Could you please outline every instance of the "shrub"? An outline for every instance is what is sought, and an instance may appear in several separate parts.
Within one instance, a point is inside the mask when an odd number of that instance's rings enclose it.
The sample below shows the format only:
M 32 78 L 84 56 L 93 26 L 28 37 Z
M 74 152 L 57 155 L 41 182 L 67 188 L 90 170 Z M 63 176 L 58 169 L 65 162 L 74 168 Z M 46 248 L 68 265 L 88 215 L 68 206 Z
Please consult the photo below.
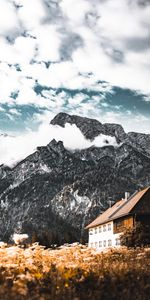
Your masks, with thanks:
M 78 245 L 62 246 L 54 250 L 40 246 L 36 243 L 25 249 L 17 246 L 8 247 L 4 242 L 0 247 L 0 299 L 5 300 L 95 300 L 150 300 L 150 248 L 134 249 L 114 249 L 104 253 L 96 251 L 83 245 Z
M 121 239 L 121 244 L 122 246 L 133 247 L 141 247 L 150 245 L 150 225 L 145 224 L 145 225 L 140 224 L 142 223 L 137 223 L 137 225 L 132 228 L 126 229 L 122 235 L 121 236 L 120 241 Z

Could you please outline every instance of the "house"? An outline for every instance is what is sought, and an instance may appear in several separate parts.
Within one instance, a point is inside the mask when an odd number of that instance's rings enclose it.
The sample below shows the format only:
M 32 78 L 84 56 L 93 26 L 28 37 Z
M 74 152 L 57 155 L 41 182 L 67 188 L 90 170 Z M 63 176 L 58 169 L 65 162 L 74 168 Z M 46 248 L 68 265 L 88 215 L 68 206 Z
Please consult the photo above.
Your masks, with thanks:
M 91 223 L 85 228 L 89 230 L 89 247 L 95 248 L 98 250 L 103 250 L 110 247 L 120 247 L 120 235 L 123 233 L 124 229 L 130 228 L 134 227 L 137 222 L 140 222 L 146 224 L 150 224 L 150 186 L 142 190 L 136 192 L 131 196 L 121 200 L 115 203 L 112 207 L 108 208 L 105 212 L 100 215 Z

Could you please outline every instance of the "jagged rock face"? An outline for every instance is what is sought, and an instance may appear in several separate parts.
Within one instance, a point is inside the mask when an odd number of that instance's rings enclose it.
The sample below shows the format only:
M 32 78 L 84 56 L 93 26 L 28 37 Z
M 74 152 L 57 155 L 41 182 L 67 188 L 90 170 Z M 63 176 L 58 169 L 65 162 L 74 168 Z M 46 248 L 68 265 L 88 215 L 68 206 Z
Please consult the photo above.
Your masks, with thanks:
M 95 120 L 74 116 L 70 116 L 61 112 L 52 120 L 51 124 L 56 125 L 63 126 L 67 123 L 74 124 L 81 130 L 85 137 L 92 140 L 101 133 L 106 135 L 115 137 L 118 143 L 117 147 L 111 146 L 107 146 L 99 148 L 94 146 L 87 149 L 72 152 L 64 148 L 63 143 L 53 140 L 45 147 L 38 147 L 36 152 L 27 157 L 12 169 L 8 168 L 4 166 L 0 166 L 0 239 L 8 241 L 12 233 L 17 232 L 27 233 L 31 236 L 35 233 L 48 238 L 55 242 L 74 241 L 86 236 L 84 229 L 85 225 L 108 207 L 110 203 L 124 196 L 125 191 L 132 193 L 139 188 L 150 183 L 150 135 L 131 133 L 126 134 L 121 126 L 116 124 L 102 124 Z
M 92 140 L 100 134 L 108 135 L 111 136 L 115 136 L 117 141 L 119 142 L 125 139 L 126 135 L 121 125 L 115 124 L 102 124 L 98 121 L 93 119 L 85 118 L 79 116 L 73 115 L 71 116 L 65 113 L 59 113 L 51 122 L 52 125 L 58 125 L 64 127 L 66 123 L 75 124 L 81 131 L 86 138 Z

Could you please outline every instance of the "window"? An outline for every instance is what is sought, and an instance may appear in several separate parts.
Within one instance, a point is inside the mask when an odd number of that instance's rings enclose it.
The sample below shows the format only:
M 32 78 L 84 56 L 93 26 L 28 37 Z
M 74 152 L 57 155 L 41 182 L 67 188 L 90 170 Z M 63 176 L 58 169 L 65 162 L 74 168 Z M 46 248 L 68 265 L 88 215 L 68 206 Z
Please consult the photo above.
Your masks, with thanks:
M 106 225 L 103 225 L 103 230 L 105 233 L 106 229 Z
M 120 245 L 120 239 L 118 237 L 116 240 L 116 246 Z
M 106 240 L 103 241 L 103 246 L 106 247 Z
M 111 247 L 112 245 L 112 240 L 109 239 L 108 242 L 108 246 Z
M 90 246 L 93 247 L 93 243 L 91 243 Z
M 101 233 L 102 229 L 100 225 L 99 229 L 99 233 Z
M 89 234 L 92 235 L 93 235 L 93 231 L 94 230 L 90 229 Z
M 99 241 L 99 247 L 102 247 L 102 241 Z
M 111 224 L 108 224 L 108 231 L 111 231 Z
M 95 228 L 95 234 L 97 234 L 97 228 Z
M 95 248 L 99 247 L 98 246 L 98 243 L 96 241 L 95 243 Z

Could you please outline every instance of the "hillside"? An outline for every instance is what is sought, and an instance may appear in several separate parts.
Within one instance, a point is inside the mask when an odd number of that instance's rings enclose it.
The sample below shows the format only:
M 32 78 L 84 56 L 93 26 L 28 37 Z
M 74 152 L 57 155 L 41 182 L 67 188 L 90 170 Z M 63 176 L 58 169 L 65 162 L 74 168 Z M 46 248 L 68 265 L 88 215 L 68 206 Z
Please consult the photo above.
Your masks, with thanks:
M 53 242 L 60 244 L 66 241 L 72 242 L 84 238 L 86 241 L 86 234 L 84 230 L 85 225 L 102 212 L 113 202 L 123 197 L 126 191 L 132 193 L 136 190 L 150 183 L 150 135 L 131 132 L 126 134 L 121 125 L 115 124 L 102 124 L 96 120 L 60 113 L 51 121 L 51 125 L 64 127 L 66 123 L 74 124 L 80 129 L 85 138 L 91 142 L 91 147 L 80 150 L 72 150 L 66 149 L 61 141 L 57 142 L 53 140 L 46 146 L 38 147 L 36 151 L 18 163 L 15 167 L 11 168 L 2 165 L 0 168 L 0 239 L 4 241 L 10 241 L 11 235 L 15 232 L 28 233 L 32 240 L 40 240 L 40 242 L 48 245 Z M 95 138 L 101 135 L 105 138 L 103 146 L 96 147 L 92 142 Z M 111 143 L 112 138 L 115 143 Z

